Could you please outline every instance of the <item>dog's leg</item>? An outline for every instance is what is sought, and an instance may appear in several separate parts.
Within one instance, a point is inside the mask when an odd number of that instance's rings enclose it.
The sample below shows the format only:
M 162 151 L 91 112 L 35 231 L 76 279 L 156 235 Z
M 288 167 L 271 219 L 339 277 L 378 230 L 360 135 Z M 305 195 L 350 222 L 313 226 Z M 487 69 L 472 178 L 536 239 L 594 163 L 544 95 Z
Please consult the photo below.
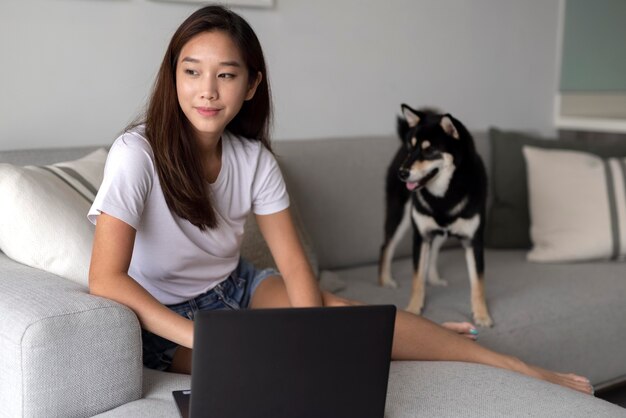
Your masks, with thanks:
M 410 225 L 411 200 L 409 199 L 404 206 L 404 210 L 400 218 L 397 212 L 388 214 L 386 225 L 385 224 L 387 241 L 382 245 L 379 266 L 379 285 L 390 288 L 398 288 L 397 282 L 392 278 L 391 271 L 391 266 L 395 249 L 398 243 L 403 237 Z
M 423 240 L 416 227 L 414 227 L 414 237 L 413 260 L 414 269 L 411 298 L 408 306 L 406 310 L 415 314 L 420 314 L 424 305 L 425 293 L 425 276 L 428 263 L 430 244 L 427 240 Z
M 438 257 L 439 251 L 442 245 L 445 241 L 447 237 L 446 235 L 442 235 L 436 234 L 432 242 L 430 253 L 430 257 L 428 265 L 428 283 L 432 285 L 439 286 L 446 286 L 448 285 L 447 281 L 442 279 L 439 275 L 438 268 Z
M 471 289 L 471 304 L 474 320 L 477 325 L 485 327 L 489 327 L 494 324 L 489 314 L 486 303 L 484 287 L 484 260 L 482 245 L 477 245 L 467 244 L 465 248 L 466 259 L 469 273 Z

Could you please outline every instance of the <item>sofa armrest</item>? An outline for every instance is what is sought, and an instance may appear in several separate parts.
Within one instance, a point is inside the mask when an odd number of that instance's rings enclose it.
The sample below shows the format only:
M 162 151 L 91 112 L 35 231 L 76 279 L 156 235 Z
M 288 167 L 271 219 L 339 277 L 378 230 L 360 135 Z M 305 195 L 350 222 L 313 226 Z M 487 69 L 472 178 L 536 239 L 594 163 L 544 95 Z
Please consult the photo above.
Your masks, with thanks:
M 0 252 L 0 405 L 0 416 L 46 416 L 91 416 L 140 398 L 142 394 L 142 361 L 140 325 L 134 313 L 126 307 L 115 302 L 88 294 L 86 288 L 60 277 L 16 263 Z

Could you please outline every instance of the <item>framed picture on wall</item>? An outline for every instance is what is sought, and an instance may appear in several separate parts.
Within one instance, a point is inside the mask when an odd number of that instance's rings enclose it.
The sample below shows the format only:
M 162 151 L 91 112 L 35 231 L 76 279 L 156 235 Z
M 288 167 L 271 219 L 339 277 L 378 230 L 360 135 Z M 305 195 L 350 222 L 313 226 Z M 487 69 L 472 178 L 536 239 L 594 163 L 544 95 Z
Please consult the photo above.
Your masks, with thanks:
M 269 8 L 273 6 L 274 0 L 221 0 L 219 3 L 229 6 L 237 6 L 256 7 Z M 209 0 L 152 0 L 155 1 L 167 2 L 190 3 L 209 3 Z

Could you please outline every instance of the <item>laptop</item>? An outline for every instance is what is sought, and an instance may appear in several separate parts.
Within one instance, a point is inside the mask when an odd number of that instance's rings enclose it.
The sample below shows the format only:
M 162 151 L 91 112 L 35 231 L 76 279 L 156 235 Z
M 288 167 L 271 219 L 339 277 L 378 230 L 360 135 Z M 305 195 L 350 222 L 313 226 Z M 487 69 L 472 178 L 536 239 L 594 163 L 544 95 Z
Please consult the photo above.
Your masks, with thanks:
M 194 348 L 192 356 L 191 390 L 172 392 L 182 418 L 252 418 L 256 417 L 321 418 L 345 417 L 378 418 L 384 417 L 396 308 L 392 305 L 366 306 L 204 311 L 197 313 L 194 323 Z

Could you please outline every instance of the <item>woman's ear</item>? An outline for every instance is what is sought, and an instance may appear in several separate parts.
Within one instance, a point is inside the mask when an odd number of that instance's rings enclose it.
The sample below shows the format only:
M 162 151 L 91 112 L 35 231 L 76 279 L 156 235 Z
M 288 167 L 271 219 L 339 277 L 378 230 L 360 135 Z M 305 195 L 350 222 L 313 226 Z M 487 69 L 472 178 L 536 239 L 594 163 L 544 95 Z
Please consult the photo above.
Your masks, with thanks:
M 251 100 L 253 98 L 257 88 L 262 80 L 263 77 L 261 72 L 258 72 L 256 78 L 249 84 L 249 88 L 245 98 L 245 101 Z

